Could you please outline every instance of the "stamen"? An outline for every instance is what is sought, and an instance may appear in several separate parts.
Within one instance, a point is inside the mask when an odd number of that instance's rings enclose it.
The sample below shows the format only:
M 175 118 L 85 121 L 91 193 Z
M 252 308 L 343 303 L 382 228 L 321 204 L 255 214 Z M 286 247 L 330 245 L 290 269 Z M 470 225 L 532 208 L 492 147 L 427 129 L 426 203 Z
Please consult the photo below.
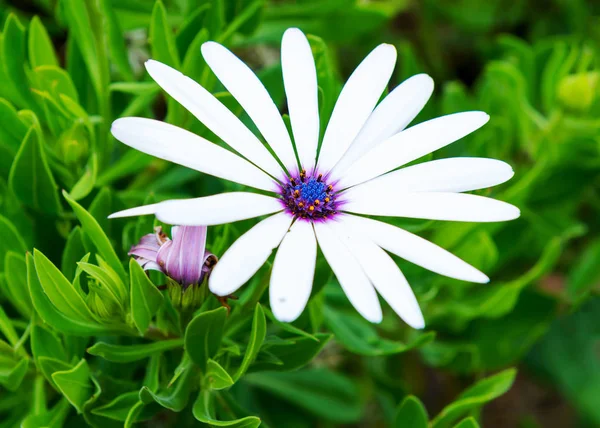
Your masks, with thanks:
M 303 168 L 297 175 L 288 178 L 288 182 L 283 185 L 281 189 L 281 197 L 285 206 L 287 211 L 297 218 L 312 220 L 324 219 L 331 218 L 337 207 L 335 192 L 333 192 L 333 185 L 324 182 L 324 175 L 317 172 L 310 174 Z
M 309 211 L 312 211 L 310 212 L 314 211 L 315 207 L 311 205 L 310 207 L 309 205 Z
M 317 206 L 321 203 L 320 202 L 317 198 L 314 202 L 314 205 Z

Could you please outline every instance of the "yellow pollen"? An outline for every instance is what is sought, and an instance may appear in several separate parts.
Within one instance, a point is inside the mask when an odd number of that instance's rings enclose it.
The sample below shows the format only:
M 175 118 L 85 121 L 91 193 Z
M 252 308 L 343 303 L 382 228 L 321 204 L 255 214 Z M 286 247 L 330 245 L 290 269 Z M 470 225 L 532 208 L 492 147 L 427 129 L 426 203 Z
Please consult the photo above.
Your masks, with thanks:
M 325 203 L 329 203 L 330 202 L 330 198 L 328 197 L 327 197 L 323 200 L 325 200 Z
M 310 212 L 314 211 L 315 207 L 311 205 L 310 207 L 309 205 L 309 211 L 312 211 Z
M 314 205 L 318 206 L 320 203 L 320 202 L 317 198 L 314 202 Z

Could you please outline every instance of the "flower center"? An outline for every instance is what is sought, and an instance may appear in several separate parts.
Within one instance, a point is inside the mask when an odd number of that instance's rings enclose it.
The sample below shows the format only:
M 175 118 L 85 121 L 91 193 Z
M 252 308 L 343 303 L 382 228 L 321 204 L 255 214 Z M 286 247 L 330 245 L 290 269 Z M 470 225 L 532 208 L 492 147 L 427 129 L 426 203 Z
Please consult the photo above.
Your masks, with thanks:
M 336 197 L 333 186 L 324 181 L 322 174 L 315 173 L 308 175 L 304 169 L 296 176 L 288 177 L 287 183 L 283 184 L 281 188 L 281 193 L 282 199 L 288 211 L 295 216 L 299 218 L 312 219 L 324 219 L 332 217 L 337 211 L 337 206 Z

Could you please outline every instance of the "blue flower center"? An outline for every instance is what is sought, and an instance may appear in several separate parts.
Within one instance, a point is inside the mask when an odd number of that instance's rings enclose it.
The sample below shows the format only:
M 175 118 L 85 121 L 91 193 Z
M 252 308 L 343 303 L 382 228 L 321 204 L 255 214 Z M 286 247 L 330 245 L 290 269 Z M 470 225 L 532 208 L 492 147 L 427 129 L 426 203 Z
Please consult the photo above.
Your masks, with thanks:
M 281 195 L 284 203 L 289 212 L 298 218 L 313 219 L 313 220 L 331 218 L 337 211 L 337 207 L 336 198 L 333 186 L 324 181 L 322 174 L 315 173 L 311 176 L 307 175 L 306 171 L 303 170 L 296 176 L 289 177 L 287 182 L 281 187 Z

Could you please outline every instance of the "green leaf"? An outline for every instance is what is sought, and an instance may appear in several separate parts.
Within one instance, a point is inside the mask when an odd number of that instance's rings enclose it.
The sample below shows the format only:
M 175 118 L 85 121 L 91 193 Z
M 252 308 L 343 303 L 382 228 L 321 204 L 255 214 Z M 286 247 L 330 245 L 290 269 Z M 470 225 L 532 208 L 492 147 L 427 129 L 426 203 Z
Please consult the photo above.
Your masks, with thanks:
M 98 99 L 101 99 L 107 95 L 103 91 L 107 85 L 107 78 L 104 61 L 99 56 L 100 50 L 94 35 L 92 19 L 86 2 L 82 2 L 77 0 L 64 0 L 60 3 L 70 31 L 73 36 L 73 40 L 77 43 L 78 49 L 82 56 Z
M 21 359 L 13 368 L 7 369 L 1 366 L 0 367 L 0 385 L 4 386 L 7 389 L 12 392 L 16 391 L 20 386 L 27 372 L 29 364 L 29 359 Z
M 295 370 L 307 364 L 317 356 L 333 336 L 330 334 L 319 333 L 315 334 L 317 341 L 303 336 L 287 339 L 281 343 L 276 343 L 270 346 L 268 350 L 277 363 L 277 365 L 267 361 L 265 362 L 257 360 L 251 367 L 251 371 L 269 370 L 286 371 Z
M 61 269 L 67 278 L 74 278 L 77 267 L 77 262 L 83 258 L 86 254 L 82 239 L 82 235 L 80 226 L 76 226 L 71 231 L 67 239 L 66 245 L 62 255 L 61 265 Z
M 93 396 L 94 390 L 91 379 L 89 368 L 85 359 L 81 359 L 76 366 L 69 370 L 56 372 L 52 374 L 52 378 L 60 391 L 76 409 L 78 413 L 82 413 L 84 404 Z
M 139 403 L 139 391 L 133 391 L 122 394 L 118 396 L 110 402 L 102 406 L 93 409 L 91 412 L 96 415 L 119 421 L 126 421 L 132 408 Z
M 6 338 L 10 343 L 12 347 L 15 347 L 19 340 L 18 334 L 17 334 L 12 322 L 4 310 L 2 306 L 0 306 L 0 332 L 2 332 Z
M 357 422 L 360 418 L 363 411 L 358 389 L 350 380 L 339 374 L 325 369 L 319 368 L 292 372 L 269 372 L 248 374 L 244 377 L 244 381 L 254 386 L 269 392 L 310 413 L 320 419 L 338 423 L 350 423 Z
M 84 232 L 91 240 L 102 257 L 117 273 L 124 282 L 127 278 L 127 275 L 108 238 L 94 217 L 89 213 L 80 205 L 69 196 L 69 194 L 63 191 L 63 195 L 72 208 L 80 222 Z
M 12 251 L 18 254 L 23 254 L 27 251 L 27 247 L 19 232 L 12 222 L 0 214 L 0 270 L 4 271 L 5 267 L 4 265 L 6 256 L 9 251 Z
M 441 428 L 450 426 L 455 421 L 470 411 L 478 408 L 484 404 L 502 395 L 509 390 L 513 383 L 516 375 L 516 369 L 507 369 L 495 375 L 482 380 L 461 393 L 457 399 L 451 404 L 445 407 L 435 418 L 432 422 L 432 428 Z
M 140 334 L 144 334 L 148 328 L 152 318 L 157 312 L 164 300 L 162 293 L 152 282 L 148 277 L 141 266 L 132 258 L 129 263 L 130 279 L 130 308 L 133 321 Z
M 88 336 L 96 334 L 108 334 L 111 330 L 95 322 L 90 322 L 68 317 L 61 312 L 54 306 L 45 293 L 43 289 L 35 269 L 35 263 L 32 255 L 28 253 L 26 257 L 28 285 L 33 305 L 40 317 L 48 324 L 59 331 L 68 334 Z
M 250 416 L 235 420 L 223 421 L 217 420 L 211 410 L 214 406 L 214 393 L 203 389 L 199 394 L 193 406 L 193 416 L 199 421 L 210 426 L 215 427 L 247 428 L 257 428 L 261 423 L 260 419 L 254 416 Z
M 402 402 L 398 408 L 395 415 L 395 421 L 394 426 L 397 428 L 405 427 L 418 428 L 428 428 L 428 417 L 427 412 L 422 402 L 416 397 L 411 395 L 406 397 Z
M 26 267 L 25 258 L 20 254 L 10 251 L 6 253 L 5 262 L 5 270 L 6 290 L 14 307 L 26 318 L 30 318 L 32 311 L 32 305 L 31 300 L 27 286 Z
M 464 419 L 456 425 L 455 424 L 454 428 L 479 428 L 480 426 L 477 422 L 473 417 L 469 417 Z
M 239 380 L 242 375 L 248 370 L 248 368 L 254 361 L 259 352 L 266 335 L 266 320 L 264 312 L 260 303 L 257 303 L 255 309 L 250 337 L 241 365 L 233 377 L 234 381 Z
M 5 21 L 4 30 L 2 34 L 2 60 L 4 63 L 4 69 L 10 81 L 9 83 L 15 91 L 16 99 L 12 100 L 21 108 L 28 108 L 34 111 L 39 117 L 42 113 L 33 96 L 30 84 L 25 73 L 26 53 L 25 30 L 14 13 L 10 13 Z
M 154 3 L 149 33 L 149 39 L 152 50 L 152 58 L 177 69 L 180 67 L 179 58 L 173 32 L 168 23 L 166 12 L 163 4 L 160 0 Z
M 195 317 L 188 325 L 185 332 L 185 348 L 193 362 L 199 366 L 204 372 L 206 369 L 206 364 L 208 360 L 216 355 L 220 347 L 223 335 L 224 326 L 227 314 L 227 310 L 224 306 L 214 310 L 202 313 Z
M 79 200 L 84 198 L 91 193 L 96 183 L 97 176 L 98 170 L 98 164 L 97 157 L 96 153 L 92 153 L 86 166 L 83 174 L 71 189 L 69 193 L 71 197 L 75 200 Z
M 127 299 L 127 289 L 116 273 L 107 266 L 98 266 L 84 262 L 79 262 L 78 265 L 81 269 L 98 282 L 96 285 L 95 290 L 104 297 L 113 301 L 119 306 L 122 311 L 124 310 Z
M 184 343 L 184 339 L 173 339 L 137 345 L 117 345 L 100 342 L 95 344 L 86 351 L 90 354 L 101 357 L 109 361 L 121 363 L 125 363 L 140 360 L 165 351 L 173 349 L 180 348 Z
M 600 239 L 596 239 L 595 241 L 591 241 L 579 258 L 574 264 L 570 270 L 567 285 L 567 292 L 571 299 L 581 299 L 587 296 L 597 285 L 600 279 L 600 269 L 597 268 L 600 266 Z
M 41 325 L 34 325 L 31 332 L 31 346 L 33 355 L 36 361 L 43 357 L 50 357 L 68 363 L 67 355 L 63 345 L 55 333 Z
M 378 356 L 402 353 L 419 347 L 433 340 L 435 336 L 434 332 L 425 333 L 418 336 L 412 341 L 406 344 L 398 341 L 393 341 L 386 339 L 380 337 L 372 324 L 362 318 L 333 309 L 325 305 L 324 310 L 325 319 L 328 326 L 334 334 L 336 338 L 345 348 L 354 353 L 369 356 Z
M 154 401 L 162 406 L 175 412 L 179 412 L 185 408 L 189 400 L 189 396 L 194 385 L 195 372 L 191 363 L 178 379 L 173 387 L 169 390 L 157 393 L 152 392 L 148 387 L 144 386 L 140 391 L 139 396 L 142 402 L 147 404 Z
M 34 16 L 30 22 L 28 43 L 29 61 L 33 68 L 43 65 L 59 66 L 59 63 L 55 53 L 53 44 L 44 26 L 38 16 Z
M 75 288 L 64 276 L 56 266 L 44 255 L 35 248 L 34 253 L 35 268 L 40 282 L 43 288 L 45 293 L 54 306 L 66 316 L 72 318 L 86 322 L 94 322 L 95 318 L 89 309 L 83 298 Z
M 109 50 L 113 64 L 117 67 L 120 73 L 125 79 L 129 81 L 133 80 L 133 72 L 132 72 L 128 57 L 126 42 L 113 5 L 110 0 L 103 0 L 100 2 L 101 6 L 101 10 L 106 20 L 106 25 L 108 29 L 108 34 Z
M 15 109 L 9 102 L 4 99 L 0 98 L 0 135 L 5 143 L 16 152 L 19 148 L 28 130 L 27 126 L 20 119 Z
M 57 191 L 57 186 L 47 161 L 45 151 L 40 137 L 36 131 L 35 127 L 31 127 L 22 142 L 19 150 L 13 162 L 9 177 L 9 185 L 11 189 L 20 201 L 24 204 L 41 212 L 52 214 L 57 214 L 61 209 Z
M 207 387 L 213 390 L 219 390 L 228 388 L 234 384 L 234 380 L 227 372 L 224 368 L 215 361 L 210 358 L 207 363 L 207 370 L 205 376 L 205 383 Z

